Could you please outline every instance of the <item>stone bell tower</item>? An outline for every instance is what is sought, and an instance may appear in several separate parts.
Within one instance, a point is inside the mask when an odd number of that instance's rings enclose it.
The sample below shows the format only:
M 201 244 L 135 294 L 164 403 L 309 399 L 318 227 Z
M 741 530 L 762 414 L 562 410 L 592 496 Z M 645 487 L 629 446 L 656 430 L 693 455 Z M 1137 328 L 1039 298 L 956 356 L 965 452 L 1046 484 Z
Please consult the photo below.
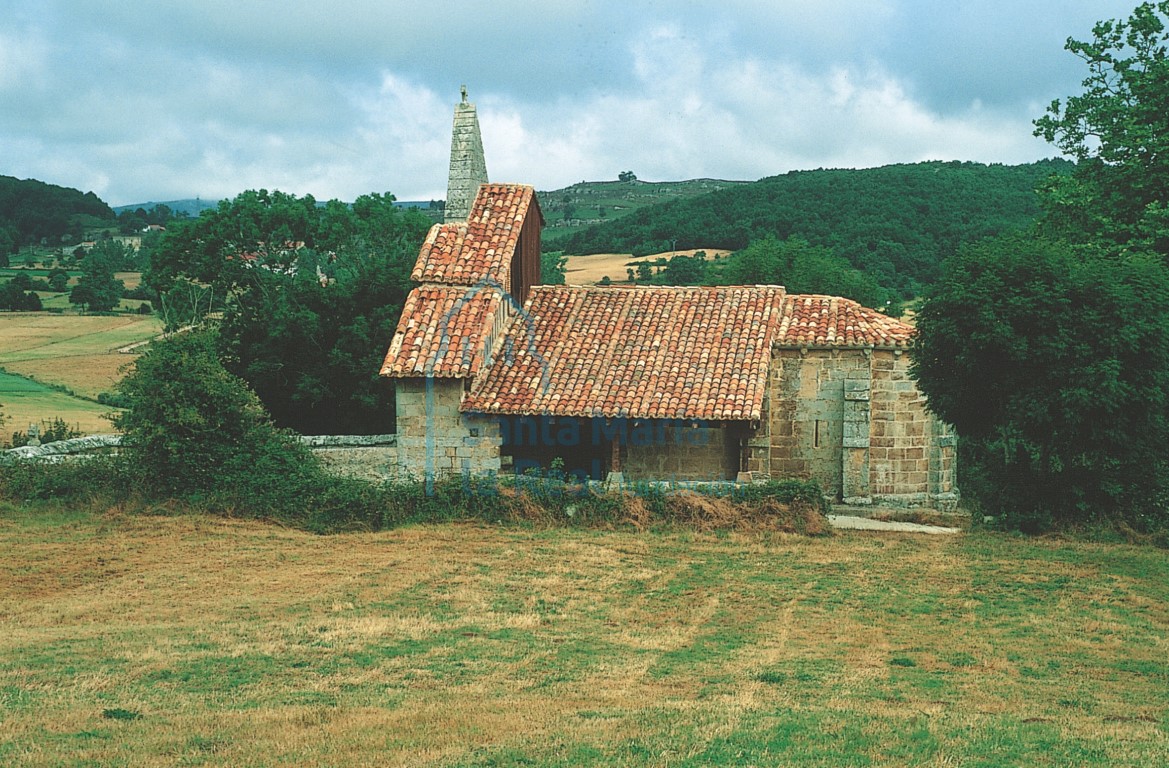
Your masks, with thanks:
M 466 221 L 480 185 L 488 182 L 484 153 L 475 104 L 468 102 L 466 86 L 461 86 L 461 102 L 455 107 L 450 162 L 444 222 Z

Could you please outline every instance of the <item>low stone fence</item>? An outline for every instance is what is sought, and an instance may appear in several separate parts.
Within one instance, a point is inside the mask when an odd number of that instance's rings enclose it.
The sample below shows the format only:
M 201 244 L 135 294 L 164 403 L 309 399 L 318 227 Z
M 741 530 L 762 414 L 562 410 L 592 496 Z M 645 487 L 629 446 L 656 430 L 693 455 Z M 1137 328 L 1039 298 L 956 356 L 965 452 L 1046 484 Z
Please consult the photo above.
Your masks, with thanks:
M 326 469 L 334 474 L 376 482 L 383 482 L 396 476 L 398 469 L 398 459 L 397 436 L 393 434 L 363 436 L 304 436 L 300 438 L 321 460 Z
M 299 439 L 319 456 L 327 469 L 335 474 L 379 482 L 395 477 L 398 463 L 396 434 L 363 436 L 343 435 L 303 436 Z M 0 451 L 0 465 L 24 461 L 54 462 L 79 458 L 116 449 L 121 445 L 121 434 L 94 435 L 35 446 L 28 446 Z
M 52 462 L 64 460 L 69 457 L 99 452 L 118 447 L 121 443 L 121 435 L 109 434 L 105 435 L 93 435 L 38 445 L 31 445 L 0 451 L 0 465 L 13 463 L 24 460 L 31 460 Z

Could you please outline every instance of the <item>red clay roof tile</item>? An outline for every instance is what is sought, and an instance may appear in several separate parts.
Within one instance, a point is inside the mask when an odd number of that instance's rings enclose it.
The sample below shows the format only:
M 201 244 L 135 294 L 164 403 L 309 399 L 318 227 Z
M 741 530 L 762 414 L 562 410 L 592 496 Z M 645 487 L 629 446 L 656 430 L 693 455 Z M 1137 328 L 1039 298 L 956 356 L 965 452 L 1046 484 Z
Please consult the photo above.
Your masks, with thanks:
M 462 405 L 463 410 L 505 414 L 549 414 L 566 416 L 738 420 L 760 419 L 773 339 L 778 331 L 784 289 L 772 286 L 701 288 L 642 288 L 535 286 L 524 311 L 511 322 L 500 345 Z
M 485 357 L 495 316 L 501 305 L 501 295 L 497 290 L 427 284 L 414 289 L 407 297 L 399 323 L 380 373 L 384 376 L 402 377 L 423 376 L 442 378 L 472 378 L 478 371 Z
M 522 229 L 525 217 L 533 213 L 534 190 L 531 186 L 514 184 L 482 184 L 479 189 L 467 221 L 437 224 L 432 227 L 422 247 L 411 276 L 414 281 L 466 285 L 474 285 L 490 280 L 502 285 L 508 284 L 510 261 Z
M 912 326 L 863 306 L 854 301 L 840 297 L 816 295 L 790 295 L 785 299 L 776 345 L 791 347 L 851 347 L 908 348 L 915 330 Z

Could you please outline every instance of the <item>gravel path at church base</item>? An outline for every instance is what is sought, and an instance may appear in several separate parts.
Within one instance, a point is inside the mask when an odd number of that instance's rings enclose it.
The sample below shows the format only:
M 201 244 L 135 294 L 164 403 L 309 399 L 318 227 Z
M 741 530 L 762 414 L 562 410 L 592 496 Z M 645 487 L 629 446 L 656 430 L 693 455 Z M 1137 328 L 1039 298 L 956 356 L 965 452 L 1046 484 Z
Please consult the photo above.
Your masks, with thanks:
M 852 516 L 831 514 L 826 516 L 833 527 L 840 529 L 909 532 L 929 534 L 956 534 L 962 532 L 959 528 L 935 526 L 906 522 L 884 521 Z

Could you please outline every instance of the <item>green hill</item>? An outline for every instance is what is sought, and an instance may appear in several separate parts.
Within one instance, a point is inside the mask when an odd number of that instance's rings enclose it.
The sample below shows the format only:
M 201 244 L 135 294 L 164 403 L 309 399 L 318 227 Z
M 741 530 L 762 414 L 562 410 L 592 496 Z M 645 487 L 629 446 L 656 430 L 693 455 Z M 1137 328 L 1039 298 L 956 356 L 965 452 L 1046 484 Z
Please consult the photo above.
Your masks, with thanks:
M 617 220 L 650 206 L 675 200 L 686 200 L 733 187 L 751 184 L 753 182 L 722 180 L 705 178 L 682 181 L 650 182 L 634 179 L 625 181 L 581 182 L 558 190 L 538 192 L 542 210 L 546 221 L 544 236 L 553 238 L 580 231 L 583 226 Z
M 79 240 L 85 231 L 106 224 L 112 224 L 115 217 L 113 210 L 92 192 L 83 193 L 78 190 L 54 185 L 31 179 L 23 180 L 8 176 L 0 176 L 0 258 L 17 252 L 20 246 L 45 240 L 59 245 L 63 236 L 72 236 L 72 242 Z
M 881 284 L 908 297 L 936 278 L 941 261 L 963 242 L 1030 225 L 1040 212 L 1035 187 L 1050 174 L 1071 172 L 1072 164 L 1061 159 L 1016 166 L 988 165 L 966 162 L 930 162 L 887 166 L 875 169 L 798 171 L 674 200 L 642 207 L 614 220 L 571 231 L 548 231 L 546 249 L 575 254 L 622 252 L 638 255 L 695 248 L 739 249 L 768 235 L 784 240 L 795 237 L 830 249 Z
M 192 218 L 196 218 L 205 210 L 215 208 L 218 204 L 219 200 L 205 200 L 198 198 L 158 202 L 154 201 L 117 206 L 112 209 L 119 215 L 128 211 L 133 212 L 138 210 L 149 211 L 157 206 L 164 206 L 175 214 L 184 214 Z

